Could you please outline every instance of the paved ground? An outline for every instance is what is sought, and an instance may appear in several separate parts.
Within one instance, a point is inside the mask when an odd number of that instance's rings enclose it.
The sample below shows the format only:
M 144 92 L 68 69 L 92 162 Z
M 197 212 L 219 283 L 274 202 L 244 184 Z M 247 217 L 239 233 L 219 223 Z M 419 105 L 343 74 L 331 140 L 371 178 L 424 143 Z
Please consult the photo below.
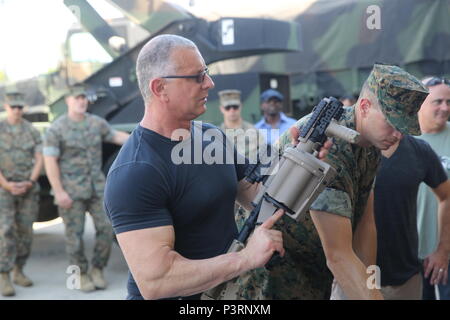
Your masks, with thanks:
M 34 282 L 34 286 L 26 288 L 15 286 L 16 292 L 16 296 L 9 298 L 0 296 L 0 300 L 23 300 L 21 299 L 33 300 L 124 300 L 126 293 L 127 267 L 119 247 L 114 242 L 110 260 L 108 266 L 105 270 L 105 277 L 109 284 L 107 290 L 99 290 L 89 293 L 85 293 L 78 290 L 71 290 L 66 288 L 66 282 L 71 275 L 66 272 L 69 263 L 65 252 L 64 237 L 64 226 L 59 218 L 48 223 L 34 225 L 34 240 L 31 257 L 29 259 L 24 271 Z M 85 235 L 84 238 L 85 251 L 89 261 L 93 250 L 95 230 L 90 216 L 86 221 Z

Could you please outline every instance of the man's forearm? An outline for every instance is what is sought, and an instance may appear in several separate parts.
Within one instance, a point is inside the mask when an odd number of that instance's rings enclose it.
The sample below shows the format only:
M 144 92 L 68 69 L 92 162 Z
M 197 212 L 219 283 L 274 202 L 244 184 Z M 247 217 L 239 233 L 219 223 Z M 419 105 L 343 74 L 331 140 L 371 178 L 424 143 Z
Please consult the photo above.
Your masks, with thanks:
M 44 161 L 46 173 L 49 181 L 51 185 L 54 192 L 60 192 L 64 191 L 63 187 L 61 182 L 59 164 L 58 166 L 57 158 L 49 156 L 44 156 Z
M 439 203 L 438 220 L 439 218 L 439 239 L 438 246 L 437 250 L 443 250 L 448 256 L 450 253 L 450 198 Z
M 365 265 L 367 267 L 376 264 L 377 246 L 377 234 L 375 220 L 374 216 L 373 197 L 373 192 L 371 192 L 364 213 L 355 230 L 353 238 L 353 248 L 355 253 L 359 258 Z
M 4 177 L 4 176 L 0 171 L 0 185 L 1 187 L 6 189 L 7 187 L 8 180 Z
M 366 267 L 356 255 L 356 254 L 349 253 L 345 255 L 341 254 L 338 258 L 329 260 L 327 262 L 329 268 L 348 299 L 355 300 L 382 300 L 383 297 L 378 289 L 374 288 L 369 288 L 367 283 L 368 277 L 366 271 Z
M 34 181 L 32 182 L 37 182 L 38 179 L 40 175 L 43 165 L 43 157 L 41 153 L 36 153 L 35 156 L 35 160 L 29 180 Z
M 188 296 L 201 293 L 235 277 L 249 269 L 245 268 L 243 260 L 238 253 L 230 253 L 218 256 L 213 258 L 201 260 L 191 260 L 184 258 L 174 251 L 167 254 L 171 258 L 161 261 L 169 261 L 170 265 L 160 265 L 163 269 L 161 276 L 157 278 L 147 279 L 140 284 L 138 283 L 139 288 L 143 296 L 147 299 L 156 299 L 180 296 Z
M 113 140 L 114 144 L 121 145 L 123 145 L 125 143 L 129 136 L 129 134 L 125 132 L 120 131 L 116 131 L 115 136 L 114 134 Z

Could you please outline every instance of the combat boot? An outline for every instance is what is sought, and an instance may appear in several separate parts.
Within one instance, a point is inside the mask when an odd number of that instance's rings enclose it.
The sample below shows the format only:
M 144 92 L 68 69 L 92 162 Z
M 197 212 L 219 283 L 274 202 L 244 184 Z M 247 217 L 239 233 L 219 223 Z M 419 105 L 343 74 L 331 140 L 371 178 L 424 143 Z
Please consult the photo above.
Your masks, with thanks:
M 16 265 L 13 269 L 13 282 L 19 286 L 28 287 L 32 286 L 33 284 L 32 280 L 30 279 L 26 276 L 24 274 L 21 267 L 17 266 Z
M 80 276 L 80 290 L 84 292 L 90 292 L 95 291 L 95 286 L 91 279 L 87 273 L 81 273 Z
M 107 283 L 104 277 L 102 269 L 94 267 L 93 267 L 90 274 L 93 282 L 96 288 L 99 289 L 104 289 L 107 287 Z
M 0 290 L 2 295 L 5 296 L 14 296 L 15 294 L 15 290 L 11 282 L 9 272 L 4 272 L 0 273 Z

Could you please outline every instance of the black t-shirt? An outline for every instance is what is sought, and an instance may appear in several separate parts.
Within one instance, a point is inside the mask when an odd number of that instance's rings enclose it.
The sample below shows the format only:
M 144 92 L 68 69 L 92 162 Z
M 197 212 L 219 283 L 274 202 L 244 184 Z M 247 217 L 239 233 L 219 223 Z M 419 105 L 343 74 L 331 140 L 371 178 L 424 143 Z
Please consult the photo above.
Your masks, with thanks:
M 397 149 L 390 158 L 382 157 L 381 165 L 376 178 L 374 203 L 377 232 L 377 263 L 381 271 L 381 286 L 400 285 L 404 283 L 422 268 L 418 256 L 417 206 L 416 204 L 418 188 L 422 181 L 432 188 L 436 187 L 447 180 L 447 176 L 437 155 L 425 141 L 406 135 L 401 141 Z
M 224 253 L 237 234 L 237 230 L 233 213 L 237 190 L 237 182 L 244 177 L 245 165 L 235 150 L 227 144 L 226 136 L 217 128 L 211 125 L 192 122 L 191 137 L 182 142 L 174 141 L 145 128 L 138 126 L 121 149 L 108 174 L 105 190 L 105 209 L 111 221 L 116 234 L 129 231 L 168 225 L 173 225 L 175 233 L 175 241 L 174 250 L 188 259 L 205 259 Z M 129 296 L 140 297 L 140 293 L 135 282 L 130 273 L 128 284 Z M 198 295 L 188 298 L 199 298 Z

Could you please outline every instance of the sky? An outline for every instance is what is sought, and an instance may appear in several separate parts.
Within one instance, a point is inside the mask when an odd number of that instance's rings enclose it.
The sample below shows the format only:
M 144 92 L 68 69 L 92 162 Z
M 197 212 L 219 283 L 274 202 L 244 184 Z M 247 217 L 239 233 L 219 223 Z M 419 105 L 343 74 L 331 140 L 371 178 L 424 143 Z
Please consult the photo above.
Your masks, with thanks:
M 64 5 L 62 0 L 0 0 L 0 71 L 6 72 L 10 81 L 15 81 L 32 77 L 56 68 L 62 57 L 62 45 L 65 39 L 67 31 L 77 20 L 73 13 Z M 108 18 L 116 16 L 117 12 L 109 7 L 102 7 L 102 0 L 90 0 L 91 6 L 100 5 Z
M 64 5 L 63 0 L 0 0 L 0 72 L 6 73 L 10 82 L 33 77 L 57 68 L 58 64 L 62 59 L 62 47 L 68 30 L 77 20 L 74 14 Z M 256 14 L 263 16 L 267 13 L 274 15 L 274 9 L 279 10 L 284 7 L 283 4 L 293 0 L 279 0 L 275 1 L 269 0 L 169 0 L 191 10 L 197 16 L 207 15 L 218 16 L 251 16 Z M 120 12 L 103 0 L 87 0 L 105 18 L 113 18 L 122 16 Z M 300 5 L 306 5 L 314 0 L 298 0 Z

